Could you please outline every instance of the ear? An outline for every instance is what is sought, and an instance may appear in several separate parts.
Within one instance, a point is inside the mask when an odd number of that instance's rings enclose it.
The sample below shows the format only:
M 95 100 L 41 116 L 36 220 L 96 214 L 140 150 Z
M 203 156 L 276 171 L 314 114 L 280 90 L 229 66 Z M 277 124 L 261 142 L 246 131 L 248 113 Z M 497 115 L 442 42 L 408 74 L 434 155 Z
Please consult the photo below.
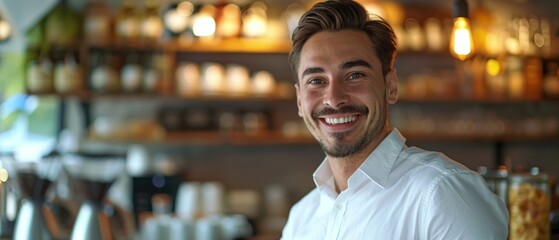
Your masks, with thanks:
M 300 98 L 301 98 L 300 94 L 300 90 L 299 85 L 297 82 L 296 84 L 294 84 L 297 99 L 298 115 L 301 117 L 303 117 L 302 111 L 301 102 Z
M 388 104 L 393 104 L 397 102 L 398 98 L 398 84 L 397 75 L 395 70 L 391 70 L 390 72 L 386 74 L 385 80 L 386 86 L 386 100 Z

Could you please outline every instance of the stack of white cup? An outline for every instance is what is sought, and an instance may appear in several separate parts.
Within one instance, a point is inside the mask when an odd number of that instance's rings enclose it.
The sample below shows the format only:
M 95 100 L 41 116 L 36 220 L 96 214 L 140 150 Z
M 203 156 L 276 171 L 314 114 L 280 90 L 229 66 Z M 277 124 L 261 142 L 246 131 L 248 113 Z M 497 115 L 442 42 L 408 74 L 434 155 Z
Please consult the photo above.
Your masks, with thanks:
M 140 239 L 145 240 L 157 239 L 160 240 L 232 240 L 251 236 L 252 232 L 252 228 L 246 217 L 242 215 L 224 215 L 223 211 L 224 207 L 224 186 L 218 182 L 187 182 L 181 184 L 178 189 L 175 207 L 175 214 L 160 214 L 145 221 L 142 227 L 141 235 Z

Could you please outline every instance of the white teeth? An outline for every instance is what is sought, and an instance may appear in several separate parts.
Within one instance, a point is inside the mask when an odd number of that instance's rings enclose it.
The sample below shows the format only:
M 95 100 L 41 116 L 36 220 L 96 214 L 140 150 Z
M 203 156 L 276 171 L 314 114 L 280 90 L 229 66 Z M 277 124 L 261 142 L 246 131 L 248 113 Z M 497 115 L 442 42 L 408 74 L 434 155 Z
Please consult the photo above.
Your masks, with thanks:
M 357 116 L 348 116 L 350 117 L 333 118 L 325 118 L 325 121 L 329 124 L 342 124 L 355 121 L 356 117 Z

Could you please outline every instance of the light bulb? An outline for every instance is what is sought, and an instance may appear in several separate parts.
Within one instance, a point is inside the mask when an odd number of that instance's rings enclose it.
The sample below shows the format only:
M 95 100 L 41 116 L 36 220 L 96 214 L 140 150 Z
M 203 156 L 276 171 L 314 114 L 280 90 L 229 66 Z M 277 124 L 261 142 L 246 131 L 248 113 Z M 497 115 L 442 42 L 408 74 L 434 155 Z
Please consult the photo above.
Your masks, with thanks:
M 8 21 L 5 20 L 0 18 L 0 41 L 3 41 L 7 39 L 11 36 L 12 30 L 10 25 Z
M 473 43 L 472 32 L 470 26 L 469 19 L 464 17 L 459 17 L 454 19 L 454 23 L 451 35 L 450 44 L 450 51 L 453 56 L 463 61 L 469 57 L 473 53 L 474 49 Z

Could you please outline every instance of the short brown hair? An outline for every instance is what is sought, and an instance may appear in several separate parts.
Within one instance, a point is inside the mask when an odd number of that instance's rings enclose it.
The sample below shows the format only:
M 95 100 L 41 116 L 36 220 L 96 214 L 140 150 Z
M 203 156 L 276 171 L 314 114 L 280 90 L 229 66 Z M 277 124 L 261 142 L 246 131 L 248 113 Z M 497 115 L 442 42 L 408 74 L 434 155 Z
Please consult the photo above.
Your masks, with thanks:
M 364 7 L 358 3 L 350 0 L 331 0 L 316 4 L 302 16 L 297 27 L 292 34 L 292 48 L 288 58 L 292 69 L 296 76 L 296 82 L 298 82 L 297 72 L 300 62 L 300 54 L 303 46 L 307 40 L 317 33 L 323 31 L 356 30 L 365 32 L 369 38 L 377 55 L 381 63 L 384 77 L 393 67 L 397 46 L 396 37 L 392 28 L 385 20 L 378 16 L 374 17 L 370 16 Z

